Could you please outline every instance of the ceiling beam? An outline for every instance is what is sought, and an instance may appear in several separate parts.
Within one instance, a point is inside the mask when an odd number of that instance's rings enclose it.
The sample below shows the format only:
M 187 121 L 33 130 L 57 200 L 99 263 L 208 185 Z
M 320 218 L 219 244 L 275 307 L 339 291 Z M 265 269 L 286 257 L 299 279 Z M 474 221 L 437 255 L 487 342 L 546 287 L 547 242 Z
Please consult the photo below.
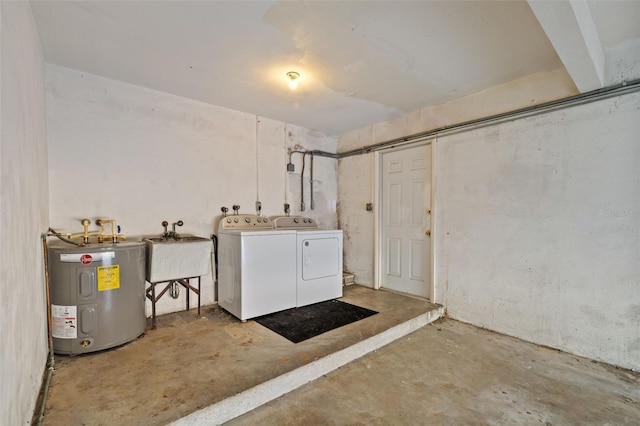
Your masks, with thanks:
M 528 0 L 528 3 L 564 65 L 579 91 L 582 93 L 604 87 L 605 55 L 586 0 L 562 0 L 552 1 Z

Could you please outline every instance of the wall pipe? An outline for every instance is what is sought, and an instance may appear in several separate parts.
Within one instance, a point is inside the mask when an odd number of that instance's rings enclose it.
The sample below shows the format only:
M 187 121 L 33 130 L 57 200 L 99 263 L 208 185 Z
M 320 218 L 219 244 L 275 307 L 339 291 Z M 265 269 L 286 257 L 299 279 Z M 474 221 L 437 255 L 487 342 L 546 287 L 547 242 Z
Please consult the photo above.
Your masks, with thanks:
M 289 178 L 288 173 L 284 173 L 284 190 L 285 210 L 288 203 L 289 181 Z M 286 130 L 287 129 L 286 124 L 286 122 L 283 126 L 283 149 L 285 150 L 287 149 Z M 291 155 L 289 155 L 289 162 L 288 164 L 291 163 Z M 289 166 L 287 165 L 287 172 Z
M 259 176 L 260 176 L 259 163 L 260 154 L 259 133 L 259 125 L 260 121 L 258 116 L 256 114 L 255 119 L 255 133 L 256 155 L 255 161 L 256 173 L 256 214 L 260 214 L 258 207 L 260 202 L 260 196 L 259 185 L 260 181 Z
M 69 244 L 75 245 L 81 247 L 85 245 L 82 243 L 78 243 L 73 241 L 69 238 L 66 238 L 65 235 L 58 232 L 51 228 L 48 229 L 48 234 L 44 234 L 47 235 L 55 236 L 59 239 Z M 82 234 L 74 236 L 77 238 L 77 237 L 82 236 Z M 68 236 L 71 237 L 71 235 Z
M 443 127 L 389 140 L 339 153 L 331 153 L 317 150 L 309 151 L 310 154 L 337 159 L 368 153 L 390 147 L 402 145 L 431 137 L 453 134 L 477 128 L 557 110 L 629 93 L 640 90 L 640 78 L 630 81 L 557 100 L 547 102 L 537 105 L 514 110 Z
M 46 292 L 47 328 L 48 326 L 48 347 L 49 349 L 47 369 L 45 381 L 43 385 L 39 408 L 36 423 L 38 426 L 42 425 L 44 415 L 45 407 L 52 376 L 54 371 L 55 360 L 53 346 L 52 324 L 50 298 L 49 269 L 48 261 L 47 240 L 48 233 L 42 234 L 42 241 L 44 261 L 45 288 Z M 51 227 L 48 232 L 52 232 Z
M 310 155 L 310 209 L 313 210 L 315 209 L 315 204 L 313 190 L 313 173 L 314 155 L 312 151 L 309 155 Z
M 313 155 L 336 159 L 340 159 L 352 156 L 366 154 L 383 149 L 410 144 L 428 138 L 454 134 L 478 128 L 540 114 L 592 102 L 599 100 L 634 92 L 640 91 L 640 78 L 630 81 L 557 100 L 547 102 L 536 105 L 463 122 L 421 132 L 407 136 L 401 137 L 338 153 L 332 153 L 320 150 L 300 151 L 292 151 L 289 155 L 289 164 L 291 164 L 291 155 L 295 152 L 303 153 L 303 165 L 301 177 L 301 211 L 304 211 L 304 161 L 307 154 L 311 156 L 311 177 L 310 181 L 311 195 L 311 209 L 314 209 L 313 188 Z
M 302 155 L 302 160 L 301 179 L 300 183 L 301 195 L 301 200 L 300 211 L 305 211 L 304 194 L 304 178 L 305 164 L 305 160 L 307 153 L 308 152 L 304 152 Z
M 305 162 L 305 158 L 309 151 L 294 150 L 289 153 L 289 157 L 288 170 L 293 172 L 293 167 L 291 160 L 292 154 L 297 153 L 302 154 L 302 160 L 301 179 L 300 183 L 301 193 L 301 201 L 300 210 L 303 211 L 305 210 L 304 197 L 304 178 Z M 290 165 L 292 168 L 289 170 Z

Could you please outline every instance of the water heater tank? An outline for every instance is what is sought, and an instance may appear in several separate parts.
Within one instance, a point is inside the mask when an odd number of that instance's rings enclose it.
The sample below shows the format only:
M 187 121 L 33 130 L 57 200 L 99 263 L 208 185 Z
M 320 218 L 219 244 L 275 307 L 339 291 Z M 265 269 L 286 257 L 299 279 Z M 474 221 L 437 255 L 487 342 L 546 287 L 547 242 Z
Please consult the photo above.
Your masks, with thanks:
M 146 327 L 145 306 L 145 245 L 141 242 L 128 242 L 96 244 L 89 244 L 84 247 L 78 247 L 56 241 L 48 247 L 49 276 L 53 342 L 54 352 L 60 354 L 81 354 L 111 348 L 135 339 L 144 333 Z

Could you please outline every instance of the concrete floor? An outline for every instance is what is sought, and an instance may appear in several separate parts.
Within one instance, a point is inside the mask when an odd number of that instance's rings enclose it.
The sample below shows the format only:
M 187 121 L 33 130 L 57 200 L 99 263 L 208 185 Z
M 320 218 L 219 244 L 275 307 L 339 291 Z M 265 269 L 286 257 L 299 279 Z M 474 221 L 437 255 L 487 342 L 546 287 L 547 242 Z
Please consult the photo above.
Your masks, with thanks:
M 255 425 L 497 425 L 640 425 L 640 375 L 632 372 L 529 343 L 452 320 L 442 319 L 426 326 L 318 380 L 229 422 L 231 426 Z
M 640 375 L 450 320 L 441 320 L 425 326 L 439 310 L 434 304 L 392 293 L 355 286 L 347 287 L 343 300 L 381 312 L 374 316 L 295 345 L 254 322 L 241 323 L 217 307 L 206 307 L 203 319 L 196 319 L 192 312 L 160 316 L 157 329 L 125 346 L 96 354 L 73 357 L 58 357 L 44 420 L 44 425 L 105 424 L 212 424 L 260 405 L 265 394 L 279 388 L 282 394 L 316 377 L 320 378 L 227 423 L 231 425 L 281 425 L 510 424 L 560 425 L 575 424 L 640 424 Z M 352 360 L 410 330 L 407 323 L 417 330 L 346 365 L 350 356 Z M 331 372 L 338 365 L 345 366 Z
M 203 307 L 203 316 L 199 320 L 193 311 L 159 316 L 156 330 L 147 330 L 144 336 L 126 345 L 106 351 L 72 357 L 56 356 L 55 371 L 45 408 L 44 425 L 51 425 L 134 425 L 163 425 L 208 406 L 222 407 L 223 412 L 215 415 L 217 419 L 229 419 L 254 407 L 245 401 L 267 401 L 297 386 L 290 386 L 295 382 L 303 384 L 437 318 L 442 312 L 442 308 L 423 300 L 354 285 L 345 288 L 343 301 L 378 311 L 378 314 L 302 342 L 294 344 L 253 321 L 241 322 L 217 306 Z M 279 377 L 287 377 L 286 383 L 276 382 L 259 394 L 240 394 Z M 287 373 L 303 371 L 302 367 L 309 367 L 306 373 L 286 376 Z M 210 424 L 213 415 L 205 413 Z M 380 340 L 379 336 L 387 336 L 387 340 Z M 232 401 L 225 405 L 220 401 Z M 361 345 L 376 340 L 373 344 Z

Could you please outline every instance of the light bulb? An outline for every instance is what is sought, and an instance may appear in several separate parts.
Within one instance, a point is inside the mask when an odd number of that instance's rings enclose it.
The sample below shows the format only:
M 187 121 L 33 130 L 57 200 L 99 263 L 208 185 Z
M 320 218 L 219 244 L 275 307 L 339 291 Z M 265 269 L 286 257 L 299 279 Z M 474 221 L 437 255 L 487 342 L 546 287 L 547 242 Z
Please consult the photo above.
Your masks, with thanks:
M 290 89 L 295 90 L 297 87 L 297 80 L 300 76 L 299 72 L 291 71 L 286 74 L 289 79 L 289 85 Z

